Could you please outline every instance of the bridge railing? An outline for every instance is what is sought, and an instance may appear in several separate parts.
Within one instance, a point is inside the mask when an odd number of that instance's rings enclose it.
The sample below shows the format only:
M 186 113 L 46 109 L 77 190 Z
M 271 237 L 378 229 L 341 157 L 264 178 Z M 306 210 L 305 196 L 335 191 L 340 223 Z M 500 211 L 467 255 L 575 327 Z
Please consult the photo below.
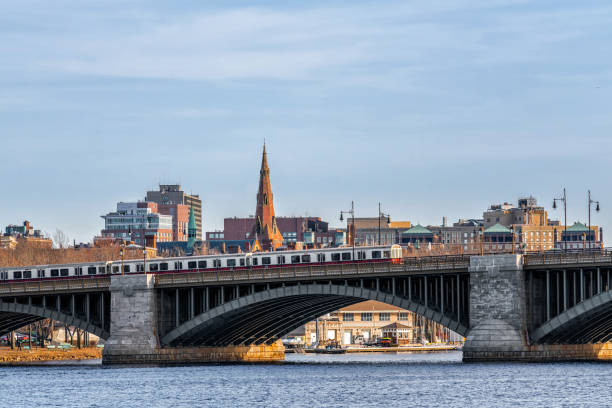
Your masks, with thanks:
M 543 253 L 536 254 L 534 253 L 524 255 L 524 264 L 527 266 L 563 265 L 576 264 L 587 264 L 608 263 L 612 263 L 612 251 L 605 250 L 607 251 L 580 251 L 560 253 Z
M 105 276 L 92 279 L 63 279 L 40 281 L 30 281 L 24 282 L 14 281 L 0 284 L 0 296 L 12 296 L 36 293 L 61 292 L 74 292 L 84 290 L 101 290 L 108 289 L 110 285 L 110 277 Z
M 211 271 L 161 274 L 155 276 L 156 286 L 170 286 L 217 282 L 256 281 L 309 278 L 352 277 L 367 275 L 406 273 L 433 272 L 440 271 L 466 271 L 469 265 L 469 257 L 434 257 L 430 258 L 412 258 L 400 264 L 384 263 L 346 263 L 331 265 L 289 266 L 247 270 Z

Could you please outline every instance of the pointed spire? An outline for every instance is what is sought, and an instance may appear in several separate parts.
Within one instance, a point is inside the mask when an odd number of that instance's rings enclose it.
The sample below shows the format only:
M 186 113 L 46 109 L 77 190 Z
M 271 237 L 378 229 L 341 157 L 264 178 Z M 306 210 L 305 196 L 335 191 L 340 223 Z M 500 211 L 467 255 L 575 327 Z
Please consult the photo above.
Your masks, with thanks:
M 252 235 L 262 238 L 262 246 L 266 249 L 273 249 L 279 247 L 282 243 L 283 239 L 277 227 L 273 203 L 273 197 L 270 180 L 270 171 L 268 166 L 266 146 L 264 141 L 260 174 L 259 185 L 257 196 L 257 204 L 255 216 L 255 223 Z

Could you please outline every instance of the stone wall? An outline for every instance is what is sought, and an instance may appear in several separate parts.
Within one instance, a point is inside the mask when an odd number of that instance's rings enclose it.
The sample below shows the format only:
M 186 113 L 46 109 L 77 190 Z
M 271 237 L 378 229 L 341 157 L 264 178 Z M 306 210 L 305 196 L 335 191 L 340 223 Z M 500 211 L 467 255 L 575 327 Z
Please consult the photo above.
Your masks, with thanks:
M 276 362 L 284 360 L 284 348 L 280 342 L 270 345 L 217 347 L 205 347 L 161 348 L 158 341 L 157 307 L 156 294 L 153 275 L 112 275 L 110 288 L 111 296 L 111 337 L 106 341 L 103 353 L 103 364 L 179 364 L 235 362 L 262 363 Z
M 194 347 L 160 348 L 145 350 L 138 352 L 123 350 L 119 353 L 114 353 L 110 355 L 105 355 L 103 359 L 104 364 L 152 364 L 156 365 L 221 363 L 269 363 L 280 362 L 284 360 L 284 347 L 280 341 L 272 345 L 244 346 L 210 347 Z

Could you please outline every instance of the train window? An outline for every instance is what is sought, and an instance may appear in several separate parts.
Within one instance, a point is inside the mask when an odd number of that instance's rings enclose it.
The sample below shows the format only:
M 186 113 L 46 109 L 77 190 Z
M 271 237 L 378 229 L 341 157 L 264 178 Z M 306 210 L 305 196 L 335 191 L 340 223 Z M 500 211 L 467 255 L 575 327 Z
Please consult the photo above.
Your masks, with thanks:
M 14 271 L 13 274 L 13 279 L 22 279 L 22 271 Z
M 340 257 L 341 257 L 340 253 L 332 253 L 332 256 L 331 257 L 332 261 L 340 261 Z
M 285 256 L 283 255 L 279 255 L 281 256 L 277 256 L 277 264 L 285 264 L 286 260 L 285 261 Z
M 362 260 L 366 259 L 366 252 L 364 251 L 358 251 L 357 254 L 358 255 L 357 259 Z
M 150 271 L 158 271 L 159 269 L 159 264 L 154 263 L 149 265 L 151 266 L 149 267 Z M 167 268 L 167 263 L 166 266 Z
M 95 275 L 96 273 L 96 267 L 88 267 L 87 272 L 88 275 Z
M 349 252 L 344 252 L 346 253 L 342 253 L 342 260 L 345 261 L 347 260 L 351 260 L 351 253 Z
M 50 272 L 51 277 L 58 277 L 59 275 L 59 270 L 57 269 L 51 269 Z
M 260 258 L 262 259 L 262 265 L 270 265 L 271 263 L 271 257 L 264 257 Z
M 317 261 L 320 262 L 325 262 L 325 254 L 317 254 Z
M 69 269 L 65 268 L 64 269 L 60 269 L 60 276 L 69 276 Z
M 167 271 L 168 269 L 168 263 L 160 263 L 159 266 L 159 270 L 163 271 Z
M 372 259 L 380 259 L 381 257 L 381 251 L 372 251 Z
M 300 263 L 300 256 L 298 255 L 295 255 L 291 256 L 291 261 L 292 265 L 294 263 Z
M 390 251 L 384 251 L 384 258 L 390 258 Z
M 99 268 L 98 266 L 98 273 L 100 274 L 104 274 L 105 272 L 105 268 L 104 266 L 100 266 Z
M 257 266 L 258 264 L 258 258 L 253 257 L 253 261 L 252 261 L 254 266 Z
M 80 276 L 83 274 L 82 269 L 81 267 L 76 267 L 75 270 L 75 275 Z
M 124 273 L 129 273 L 130 271 L 130 265 L 124 265 Z
M 142 264 L 137 264 L 136 267 L 136 271 L 139 272 L 144 272 L 144 265 Z
M 8 273 L 6 272 L 0 272 L 0 280 L 7 280 L 8 278 Z
M 39 270 L 38 269 L 37 274 L 38 278 L 44 278 L 45 276 L 45 270 L 43 269 Z
M 302 262 L 305 263 L 309 263 L 311 260 L 311 256 L 309 255 L 303 255 L 302 258 Z
M 31 271 L 27 270 L 28 271 L 23 271 L 23 278 L 26 279 L 30 279 L 32 276 Z
M 174 265 L 175 270 L 181 270 L 182 268 L 182 262 L 178 261 L 180 262 L 175 262 Z
M 221 266 L 221 260 L 217 259 L 213 260 L 213 267 L 216 268 L 220 268 Z
M 112 272 L 114 273 L 118 273 L 120 272 L 119 267 L 120 266 L 113 266 L 112 268 Z
M 245 266 L 245 258 L 240 258 L 239 262 L 240 266 Z
M 198 268 L 203 269 L 203 268 L 207 268 L 207 261 L 198 261 Z
M 188 269 L 196 269 L 197 267 L 197 262 L 195 261 L 189 261 L 188 264 Z
M 227 259 L 226 264 L 227 262 L 227 267 L 232 267 L 236 266 L 236 260 L 234 259 Z

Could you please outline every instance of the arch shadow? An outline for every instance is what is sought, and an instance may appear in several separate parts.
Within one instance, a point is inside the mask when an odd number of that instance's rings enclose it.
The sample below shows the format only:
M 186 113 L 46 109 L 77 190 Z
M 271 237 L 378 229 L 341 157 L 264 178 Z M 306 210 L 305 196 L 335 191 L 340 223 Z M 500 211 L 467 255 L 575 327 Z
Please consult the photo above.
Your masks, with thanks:
M 534 330 L 531 336 L 532 342 L 544 344 L 579 344 L 605 342 L 612 339 L 612 291 L 607 291 L 596 295 L 578 304 L 546 322 Z
M 98 326 L 86 321 L 58 311 L 31 305 L 14 303 L 8 303 L 0 302 L 0 336 L 1 336 L 26 325 L 45 319 L 51 319 L 59 321 L 67 325 L 75 327 L 95 335 L 105 340 L 109 338 L 110 334 Z
M 443 315 L 439 312 L 404 298 L 379 291 L 358 287 L 329 284 L 310 284 L 276 288 L 244 296 L 218 306 L 193 318 L 166 334 L 160 341 L 164 346 L 220 346 L 270 344 L 302 325 L 320 316 L 350 305 L 367 300 L 377 300 L 416 313 L 436 322 L 463 336 L 467 334 L 468 329 L 460 323 L 448 316 Z

